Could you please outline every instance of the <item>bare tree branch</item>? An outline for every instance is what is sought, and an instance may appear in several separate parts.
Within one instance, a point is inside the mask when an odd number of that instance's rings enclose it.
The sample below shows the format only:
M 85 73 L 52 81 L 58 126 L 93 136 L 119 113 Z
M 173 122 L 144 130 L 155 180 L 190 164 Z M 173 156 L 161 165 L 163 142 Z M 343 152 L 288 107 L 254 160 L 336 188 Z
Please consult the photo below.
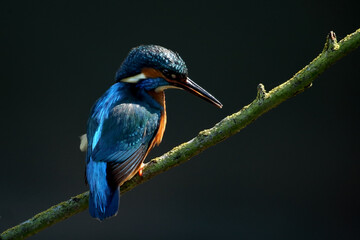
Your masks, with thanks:
M 312 84 L 313 80 L 339 59 L 346 55 L 353 50 L 360 46 L 360 28 L 353 33 L 338 42 L 334 32 L 330 32 L 327 37 L 324 49 L 315 59 L 292 77 L 292 78 L 268 92 L 265 91 L 265 87 L 261 84 L 258 85 L 256 99 L 251 103 L 243 108 L 238 112 L 226 117 L 212 128 L 202 131 L 193 139 L 176 147 L 167 153 L 150 161 L 143 170 L 143 177 L 137 175 L 125 183 L 121 188 L 121 195 L 140 184 L 169 169 L 185 162 L 206 149 L 218 143 L 235 134 L 266 112 L 288 99 L 307 89 Z M 56 223 L 66 219 L 88 208 L 88 197 L 89 193 L 85 192 L 55 206 L 14 227 L 7 230 L 0 235 L 0 239 L 4 240 L 13 239 L 24 239 Z

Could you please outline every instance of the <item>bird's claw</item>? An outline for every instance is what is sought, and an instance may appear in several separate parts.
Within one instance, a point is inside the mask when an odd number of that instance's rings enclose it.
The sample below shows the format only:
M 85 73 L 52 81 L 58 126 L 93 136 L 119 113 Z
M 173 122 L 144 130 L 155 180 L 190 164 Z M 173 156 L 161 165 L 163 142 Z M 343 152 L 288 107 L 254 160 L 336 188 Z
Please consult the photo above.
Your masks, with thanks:
M 145 166 L 144 162 L 143 164 L 142 162 L 141 165 L 139 169 L 139 173 L 138 171 L 140 177 L 144 176 L 143 175 L 143 169 Z

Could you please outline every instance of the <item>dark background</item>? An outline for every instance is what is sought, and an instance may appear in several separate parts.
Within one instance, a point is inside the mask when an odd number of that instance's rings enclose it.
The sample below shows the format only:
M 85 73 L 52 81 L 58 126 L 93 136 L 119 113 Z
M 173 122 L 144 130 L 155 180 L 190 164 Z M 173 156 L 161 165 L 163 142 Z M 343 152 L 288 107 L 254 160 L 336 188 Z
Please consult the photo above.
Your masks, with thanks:
M 1 50 L 1 107 L 0 232 L 25 220 L 55 204 L 87 190 L 84 181 L 84 154 L 79 151 L 79 135 L 84 134 L 90 107 L 113 82 L 114 73 L 130 49 L 140 44 L 158 44 L 179 52 L 188 65 L 190 77 L 222 101 L 225 107 L 221 110 L 183 91 L 167 91 L 168 125 L 162 144 L 152 152 L 148 159 L 160 155 L 175 146 L 192 138 L 201 130 L 212 126 L 226 116 L 240 109 L 254 99 L 258 83 L 263 83 L 268 90 L 288 79 L 321 52 L 328 32 L 334 29 L 339 40 L 360 27 L 360 16 L 354 2 L 286 1 L 271 2 L 267 1 L 220 1 L 216 4 L 205 1 L 186 3 L 182 1 L 171 2 L 73 1 L 13 1 L 0 6 L 1 26 L 0 32 Z M 360 239 L 359 110 L 360 49 L 333 65 L 313 83 L 313 87 L 266 114 L 235 136 L 197 156 L 189 162 L 169 171 L 138 187 L 122 197 L 118 216 L 101 223 L 91 218 L 86 211 L 37 234 L 34 239 L 221 239 L 228 238 L 249 239 Z

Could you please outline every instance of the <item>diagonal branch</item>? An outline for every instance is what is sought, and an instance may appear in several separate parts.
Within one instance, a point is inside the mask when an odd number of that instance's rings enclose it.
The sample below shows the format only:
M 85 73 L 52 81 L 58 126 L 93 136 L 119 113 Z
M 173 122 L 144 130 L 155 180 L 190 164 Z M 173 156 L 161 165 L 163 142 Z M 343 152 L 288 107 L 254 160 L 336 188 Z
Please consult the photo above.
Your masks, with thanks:
M 290 79 L 282 84 L 267 92 L 262 84 L 258 84 L 256 99 L 251 103 L 243 108 L 238 112 L 228 116 L 211 128 L 200 132 L 196 137 L 187 142 L 180 145 L 163 155 L 150 161 L 143 170 L 143 177 L 137 175 L 125 183 L 121 188 L 121 193 L 123 194 L 140 184 L 169 169 L 185 162 L 206 149 L 218 143 L 235 134 L 266 112 L 275 107 L 284 101 L 302 92 L 312 85 L 313 80 L 339 59 L 346 55 L 353 50 L 360 46 L 360 28 L 337 43 L 336 35 L 332 31 L 328 34 L 324 49 L 313 61 L 297 73 Z M 56 223 L 66 219 L 88 208 L 88 192 L 85 192 L 59 204 L 54 206 L 49 209 L 14 227 L 7 230 L 0 235 L 0 240 L 17 239 L 23 239 L 33 235 L 42 230 Z

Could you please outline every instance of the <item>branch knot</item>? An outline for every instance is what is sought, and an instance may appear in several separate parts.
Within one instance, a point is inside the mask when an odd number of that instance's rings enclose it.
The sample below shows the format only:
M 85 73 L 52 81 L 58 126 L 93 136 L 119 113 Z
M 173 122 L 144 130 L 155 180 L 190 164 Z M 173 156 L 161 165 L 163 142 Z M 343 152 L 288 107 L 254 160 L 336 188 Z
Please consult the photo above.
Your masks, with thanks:
M 268 92 L 267 94 L 264 86 L 261 82 L 257 87 L 257 95 L 256 99 L 262 101 L 268 96 Z
M 329 50 L 331 51 L 335 51 L 339 49 L 340 47 L 337 41 L 336 35 L 335 32 L 331 31 L 330 32 L 327 36 L 325 45 L 323 51 L 324 52 L 325 52 Z

